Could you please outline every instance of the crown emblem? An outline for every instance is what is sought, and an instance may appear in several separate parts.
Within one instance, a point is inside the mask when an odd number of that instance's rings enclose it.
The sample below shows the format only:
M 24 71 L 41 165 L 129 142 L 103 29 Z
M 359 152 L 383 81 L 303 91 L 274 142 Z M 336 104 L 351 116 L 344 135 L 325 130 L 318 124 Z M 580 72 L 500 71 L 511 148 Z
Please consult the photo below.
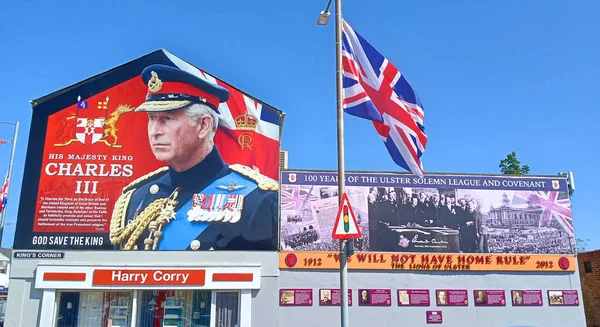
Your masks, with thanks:
M 148 82 L 148 87 L 151 92 L 157 92 L 161 90 L 163 85 L 162 81 L 158 78 L 158 76 L 156 72 L 152 71 L 151 73 L 152 77 L 151 78 Z
M 255 117 L 251 115 L 246 111 L 245 113 L 235 118 L 235 124 L 237 128 L 237 129 L 244 130 L 254 130 L 256 127 L 258 123 L 258 119 Z

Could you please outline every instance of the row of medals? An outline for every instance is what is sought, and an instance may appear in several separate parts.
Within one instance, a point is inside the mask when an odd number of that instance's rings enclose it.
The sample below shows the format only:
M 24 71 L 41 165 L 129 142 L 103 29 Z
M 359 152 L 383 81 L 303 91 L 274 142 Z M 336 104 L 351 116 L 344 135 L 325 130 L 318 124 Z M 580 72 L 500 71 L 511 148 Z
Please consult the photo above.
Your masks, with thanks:
M 237 223 L 241 218 L 241 212 L 244 195 L 237 195 L 233 198 L 233 195 L 225 194 L 214 194 L 212 203 L 206 208 L 202 208 L 202 204 L 208 195 L 206 194 L 195 194 L 192 200 L 192 206 L 188 213 L 188 221 L 217 222 L 222 222 Z M 230 198 L 234 199 L 236 199 L 235 202 L 229 203 Z

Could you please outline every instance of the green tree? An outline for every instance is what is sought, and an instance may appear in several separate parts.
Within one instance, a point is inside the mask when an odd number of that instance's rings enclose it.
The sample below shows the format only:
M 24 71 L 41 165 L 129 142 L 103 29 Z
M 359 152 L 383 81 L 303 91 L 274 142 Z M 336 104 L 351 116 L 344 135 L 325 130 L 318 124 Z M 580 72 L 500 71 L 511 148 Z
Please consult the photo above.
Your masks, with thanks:
M 525 175 L 529 173 L 530 169 L 528 165 L 521 166 L 521 162 L 517 158 L 514 151 L 508 154 L 506 158 L 501 160 L 499 167 L 501 170 L 502 174 L 513 175 Z
M 585 252 L 586 249 L 585 248 L 589 239 L 576 238 L 576 242 L 577 250 L 578 253 Z

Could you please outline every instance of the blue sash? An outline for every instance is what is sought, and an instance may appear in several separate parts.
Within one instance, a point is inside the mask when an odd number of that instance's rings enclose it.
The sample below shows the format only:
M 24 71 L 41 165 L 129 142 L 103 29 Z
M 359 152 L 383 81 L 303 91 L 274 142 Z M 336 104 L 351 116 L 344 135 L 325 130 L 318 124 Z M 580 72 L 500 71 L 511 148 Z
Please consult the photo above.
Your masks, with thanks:
M 176 218 L 168 223 L 163 229 L 163 234 L 158 246 L 158 250 L 186 250 L 195 239 L 211 224 L 229 224 L 229 222 L 215 221 L 210 222 L 192 221 L 188 221 L 188 212 L 192 206 L 192 198 L 176 212 Z M 199 193 L 201 194 L 212 195 L 212 194 L 241 195 L 246 196 L 258 187 L 256 183 L 235 172 L 231 173 L 215 181 Z M 238 188 L 231 191 L 219 188 L 219 186 L 228 186 L 232 181 L 234 186 L 245 186 L 242 188 Z

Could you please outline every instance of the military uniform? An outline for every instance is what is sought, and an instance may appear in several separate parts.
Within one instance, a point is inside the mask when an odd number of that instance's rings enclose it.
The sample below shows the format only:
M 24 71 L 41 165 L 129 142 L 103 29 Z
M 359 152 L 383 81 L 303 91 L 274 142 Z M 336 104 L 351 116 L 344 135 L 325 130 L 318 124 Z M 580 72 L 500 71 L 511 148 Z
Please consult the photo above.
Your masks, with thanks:
M 178 172 L 167 166 L 139 178 L 126 186 L 115 204 L 110 227 L 110 239 L 112 244 L 123 250 L 276 250 L 278 233 L 278 182 L 264 176 L 246 166 L 236 164 L 230 165 L 223 161 L 217 148 L 213 146 L 212 151 L 200 162 L 186 171 Z M 172 67 L 161 65 L 153 65 L 144 69 L 141 76 L 148 86 L 148 94 L 144 103 L 134 111 L 166 111 L 184 108 L 193 103 L 206 105 L 218 112 L 218 105 L 229 98 L 227 89 L 205 81 L 191 74 Z
M 111 223 L 111 242 L 125 250 L 277 250 L 278 183 L 246 167 L 239 165 L 228 165 L 224 163 L 215 147 L 203 161 L 185 172 L 177 172 L 167 167 L 163 168 L 144 176 L 125 187 L 115 206 Z

